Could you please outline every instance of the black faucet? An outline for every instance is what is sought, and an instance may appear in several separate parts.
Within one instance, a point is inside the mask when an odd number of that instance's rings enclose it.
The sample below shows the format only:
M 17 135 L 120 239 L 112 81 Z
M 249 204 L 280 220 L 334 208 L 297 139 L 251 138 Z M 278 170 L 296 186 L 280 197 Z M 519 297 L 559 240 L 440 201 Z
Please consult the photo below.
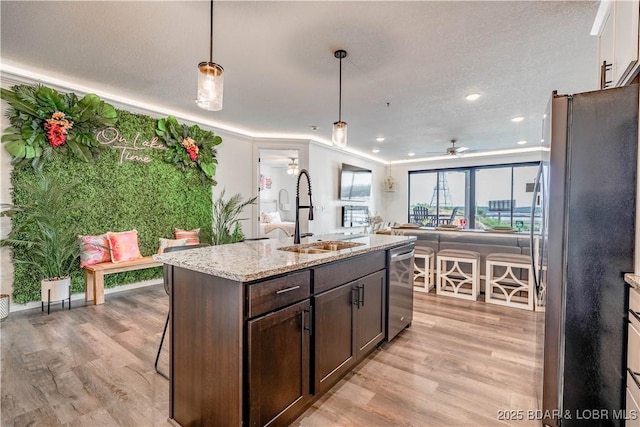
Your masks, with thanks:
M 299 221 L 299 213 L 300 209 L 309 209 L 309 214 L 308 219 L 313 221 L 313 211 L 312 194 L 310 178 L 309 172 L 305 169 L 300 169 L 298 176 L 296 190 L 296 212 L 295 221 L 294 240 L 294 244 L 299 244 L 301 239 Z M 308 186 L 309 205 L 301 206 L 300 203 L 299 192 L 300 180 L 303 174 L 305 175 L 307 180 Z M 304 236 L 308 236 L 313 234 L 305 233 Z

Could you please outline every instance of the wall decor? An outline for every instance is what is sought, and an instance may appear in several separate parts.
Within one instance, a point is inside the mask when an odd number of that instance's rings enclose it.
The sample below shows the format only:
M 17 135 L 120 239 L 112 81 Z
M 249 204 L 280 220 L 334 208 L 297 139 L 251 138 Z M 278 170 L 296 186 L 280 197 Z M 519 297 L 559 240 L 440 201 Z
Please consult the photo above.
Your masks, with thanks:
M 51 88 L 41 85 L 16 85 L 9 90 L 1 88 L 0 97 L 10 105 L 7 114 L 11 126 L 5 129 L 2 139 L 5 148 L 12 157 L 12 164 L 16 167 L 22 167 L 31 164 L 35 170 L 41 170 L 44 164 L 55 156 L 61 155 L 67 157 L 72 155 L 85 162 L 93 160 L 99 153 L 100 145 L 96 140 L 95 134 L 97 129 L 111 126 L 117 121 L 117 113 L 113 106 L 103 101 L 95 94 L 88 94 L 80 99 L 73 93 L 62 94 Z
M 216 156 L 217 152 L 215 147 L 223 142 L 221 137 L 216 135 L 211 131 L 202 130 L 197 124 L 190 127 L 178 122 L 176 118 L 170 116 L 165 119 L 158 120 L 156 134 L 167 147 L 164 157 L 166 161 L 174 163 L 178 168 L 184 171 L 191 169 L 198 169 L 204 182 L 209 181 L 215 186 L 217 183 L 214 178 L 218 162 Z
M 66 210 L 61 221 L 73 225 L 78 234 L 93 235 L 137 229 L 140 253 L 145 256 L 158 252 L 159 238 L 173 238 L 174 228 L 189 230 L 199 228 L 201 242 L 211 242 L 212 228 L 212 180 L 202 182 L 199 168 L 188 168 L 184 171 L 176 168 L 175 164 L 164 161 L 167 150 L 145 148 L 145 151 L 126 151 L 137 155 L 141 153 L 150 158 L 151 162 L 129 161 L 120 162 L 123 150 L 105 149 L 91 162 L 83 162 L 69 156 L 54 156 L 46 164 L 41 173 L 52 179 L 75 185 L 66 196 L 78 208 Z M 143 148 L 142 142 L 151 142 L 156 136 L 158 119 L 117 109 L 117 121 L 111 126 L 117 129 L 121 138 Z M 26 265 L 14 263 L 14 282 L 13 297 L 16 304 L 40 300 L 41 294 L 40 276 Z M 37 176 L 33 168 L 14 168 L 11 175 L 12 203 L 17 206 L 29 202 L 31 196 L 28 190 L 29 184 L 37 181 Z M 162 277 L 162 268 L 147 269 L 108 275 L 105 279 L 105 288 Z M 72 280 L 71 287 L 72 293 L 84 292 L 84 276 L 78 261 L 71 274 Z M 12 218 L 12 228 L 20 225 L 21 217 Z M 27 249 L 13 248 L 14 253 Z M 23 253 L 16 253 L 17 258 Z
M 108 127 L 97 132 L 96 139 L 100 144 L 120 151 L 119 163 L 121 164 L 125 161 L 135 161 L 144 163 L 148 163 L 152 161 L 152 157 L 144 153 L 138 153 L 142 150 L 152 149 L 159 150 L 166 150 L 167 146 L 162 143 L 158 142 L 158 136 L 154 136 L 150 141 L 140 140 L 140 132 L 137 132 L 133 140 L 131 142 L 124 137 L 116 127 Z

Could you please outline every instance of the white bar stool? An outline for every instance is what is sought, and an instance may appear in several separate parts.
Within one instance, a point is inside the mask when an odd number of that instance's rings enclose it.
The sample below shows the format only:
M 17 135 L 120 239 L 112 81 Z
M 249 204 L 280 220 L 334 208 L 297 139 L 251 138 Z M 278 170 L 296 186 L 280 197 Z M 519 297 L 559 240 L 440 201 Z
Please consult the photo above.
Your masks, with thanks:
M 433 248 L 426 246 L 415 246 L 414 267 L 415 272 L 414 277 L 414 289 L 415 291 L 428 293 L 434 286 L 434 266 L 435 252 Z M 423 260 L 418 263 L 418 259 Z M 421 278 L 421 282 L 417 280 Z
M 534 310 L 534 288 L 533 271 L 531 267 L 531 259 L 528 255 L 504 253 L 494 253 L 487 256 L 486 261 L 486 275 L 485 302 L 493 304 L 529 310 Z M 527 281 L 522 280 L 513 270 L 514 268 L 527 271 Z M 497 273 L 494 269 L 501 266 L 504 271 L 502 274 Z
M 438 295 L 444 295 L 463 299 L 474 300 L 478 298 L 480 283 L 480 261 L 481 257 L 478 252 L 463 250 L 456 250 L 448 249 L 437 252 L 437 282 L 436 291 Z M 466 264 L 470 266 L 471 273 L 464 272 L 459 264 Z

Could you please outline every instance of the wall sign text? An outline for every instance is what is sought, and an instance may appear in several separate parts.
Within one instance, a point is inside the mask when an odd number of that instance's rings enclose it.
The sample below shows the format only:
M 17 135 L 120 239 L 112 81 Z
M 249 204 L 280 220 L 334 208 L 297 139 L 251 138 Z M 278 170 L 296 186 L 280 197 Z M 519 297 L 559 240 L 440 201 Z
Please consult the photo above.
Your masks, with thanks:
M 113 127 L 109 127 L 99 131 L 96 135 L 96 140 L 102 145 L 107 145 L 116 150 L 120 150 L 120 156 L 119 163 L 126 161 L 132 161 L 146 163 L 152 162 L 152 158 L 138 151 L 149 149 L 164 150 L 167 148 L 163 143 L 159 142 L 157 136 L 153 137 L 150 141 L 140 141 L 140 133 L 136 133 L 133 141 L 129 141 L 121 135 L 119 130 Z

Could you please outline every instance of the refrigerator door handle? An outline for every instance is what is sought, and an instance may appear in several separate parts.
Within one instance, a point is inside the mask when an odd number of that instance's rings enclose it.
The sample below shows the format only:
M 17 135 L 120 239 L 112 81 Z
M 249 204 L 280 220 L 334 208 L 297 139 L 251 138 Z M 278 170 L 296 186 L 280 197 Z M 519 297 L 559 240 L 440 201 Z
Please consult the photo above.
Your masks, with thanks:
M 540 191 L 540 182 L 542 178 L 542 170 L 543 166 L 540 163 L 535 181 L 530 215 L 530 249 L 531 255 L 530 259 L 536 293 L 537 296 L 540 291 L 540 285 L 538 276 L 537 271 L 538 273 L 536 262 L 536 255 L 540 255 L 534 252 L 535 246 L 534 227 L 536 204 L 537 206 L 537 199 L 539 195 Z

